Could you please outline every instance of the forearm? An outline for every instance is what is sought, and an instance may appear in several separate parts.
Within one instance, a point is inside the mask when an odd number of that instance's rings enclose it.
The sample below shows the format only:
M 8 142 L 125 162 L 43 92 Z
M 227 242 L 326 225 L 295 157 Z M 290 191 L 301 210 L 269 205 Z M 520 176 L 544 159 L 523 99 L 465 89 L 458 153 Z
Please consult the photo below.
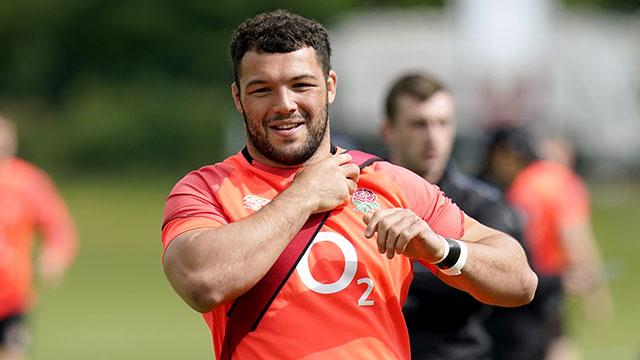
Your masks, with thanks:
M 219 305 L 234 299 L 246 292 L 262 278 L 306 221 L 312 210 L 312 206 L 301 198 L 300 194 L 292 189 L 282 193 L 258 212 L 242 220 L 214 229 L 198 229 L 183 234 L 175 238 L 165 252 L 164 266 L 167 277 L 178 294 L 192 307 L 198 311 L 207 312 Z
M 465 235 L 462 240 L 467 245 L 468 253 L 467 260 L 459 275 L 451 276 L 438 272 L 438 276 L 446 283 L 467 292 L 483 303 L 501 306 L 518 306 L 526 304 L 532 300 L 537 284 L 537 278 L 528 265 L 525 254 L 520 245 L 513 238 L 498 232 L 474 241 L 464 241 L 470 239 Z
M 369 239 L 377 232 L 376 242 L 380 253 L 385 253 L 390 260 L 398 253 L 423 262 L 440 263 L 444 260 L 444 264 L 450 267 L 447 275 L 439 271 L 437 275 L 446 283 L 469 293 L 477 299 L 488 304 L 503 306 L 516 306 L 526 304 L 532 300 L 537 284 L 537 277 L 529 266 L 523 249 L 512 237 L 483 225 L 465 215 L 465 231 L 461 241 L 465 247 L 455 250 L 422 219 L 410 210 L 400 208 L 379 210 L 372 214 L 366 213 L 362 219 L 367 225 L 364 236 Z

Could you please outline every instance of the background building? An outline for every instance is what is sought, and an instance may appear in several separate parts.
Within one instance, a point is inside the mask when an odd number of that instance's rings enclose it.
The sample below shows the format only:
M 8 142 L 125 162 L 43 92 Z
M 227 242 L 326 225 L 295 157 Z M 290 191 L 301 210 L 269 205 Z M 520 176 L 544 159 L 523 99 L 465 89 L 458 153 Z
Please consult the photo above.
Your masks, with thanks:
M 512 122 L 530 125 L 540 134 L 559 133 L 571 140 L 584 160 L 590 163 L 586 170 L 595 171 L 604 168 L 619 175 L 640 164 L 640 66 L 640 13 L 618 14 L 595 12 L 569 12 L 556 0 L 491 0 L 485 1 L 459 0 L 446 3 L 445 7 L 406 11 L 373 10 L 346 14 L 331 28 L 335 50 L 334 66 L 339 76 L 339 96 L 332 110 L 334 128 L 354 135 L 371 147 L 379 146 L 375 139 L 383 114 L 383 96 L 391 81 L 400 73 L 410 70 L 426 70 L 439 77 L 450 86 L 457 99 L 460 142 L 456 156 L 470 168 L 475 162 L 474 151 L 459 151 L 480 147 L 482 131 L 497 123 Z

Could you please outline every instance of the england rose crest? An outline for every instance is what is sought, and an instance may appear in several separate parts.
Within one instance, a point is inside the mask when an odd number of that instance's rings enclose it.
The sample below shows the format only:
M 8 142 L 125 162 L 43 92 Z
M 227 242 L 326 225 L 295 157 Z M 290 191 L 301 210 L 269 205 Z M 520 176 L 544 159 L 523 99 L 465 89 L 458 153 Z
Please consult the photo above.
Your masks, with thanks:
M 377 198 L 376 194 L 372 191 L 367 189 L 357 189 L 352 196 L 352 203 L 356 206 L 354 210 L 360 211 L 366 214 L 367 212 L 376 210 L 381 208 L 376 202 Z

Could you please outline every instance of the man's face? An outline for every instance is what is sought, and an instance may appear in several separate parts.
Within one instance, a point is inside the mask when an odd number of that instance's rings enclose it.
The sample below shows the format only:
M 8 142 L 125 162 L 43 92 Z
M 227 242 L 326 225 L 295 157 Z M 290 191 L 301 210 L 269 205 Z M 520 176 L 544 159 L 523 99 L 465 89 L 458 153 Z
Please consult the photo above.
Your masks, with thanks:
M 391 160 L 419 174 L 433 183 L 437 183 L 443 174 L 452 151 L 455 138 L 455 108 L 452 96 L 447 91 L 439 91 L 423 102 L 411 95 L 400 95 L 397 99 L 397 109 L 393 125 L 388 122 L 382 127 L 382 134 L 391 151 Z
M 231 86 L 237 110 L 243 114 L 246 127 L 247 146 L 251 154 L 256 160 L 269 165 L 303 165 L 316 155 L 325 156 L 324 151 L 318 151 L 322 147 L 328 155 L 329 143 L 328 118 L 328 104 L 332 103 L 335 97 L 336 74 L 332 71 L 326 79 L 313 48 L 307 47 L 288 53 L 267 53 L 247 52 L 241 60 L 238 83 Z

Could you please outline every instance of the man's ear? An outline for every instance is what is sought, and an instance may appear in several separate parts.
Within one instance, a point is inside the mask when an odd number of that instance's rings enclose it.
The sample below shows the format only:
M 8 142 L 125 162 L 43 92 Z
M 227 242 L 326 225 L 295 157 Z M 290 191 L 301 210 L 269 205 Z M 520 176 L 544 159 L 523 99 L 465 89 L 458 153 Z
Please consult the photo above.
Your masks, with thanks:
M 380 125 L 379 132 L 380 138 L 384 141 L 387 146 L 391 146 L 393 143 L 393 135 L 391 125 L 388 119 L 386 119 L 381 126 Z
M 240 91 L 238 87 L 234 81 L 231 85 L 231 90 L 234 101 L 237 111 L 241 113 L 242 114 L 244 113 L 240 97 Z
M 331 104 L 335 100 L 337 84 L 337 75 L 334 70 L 330 70 L 327 79 L 327 92 L 328 104 Z

